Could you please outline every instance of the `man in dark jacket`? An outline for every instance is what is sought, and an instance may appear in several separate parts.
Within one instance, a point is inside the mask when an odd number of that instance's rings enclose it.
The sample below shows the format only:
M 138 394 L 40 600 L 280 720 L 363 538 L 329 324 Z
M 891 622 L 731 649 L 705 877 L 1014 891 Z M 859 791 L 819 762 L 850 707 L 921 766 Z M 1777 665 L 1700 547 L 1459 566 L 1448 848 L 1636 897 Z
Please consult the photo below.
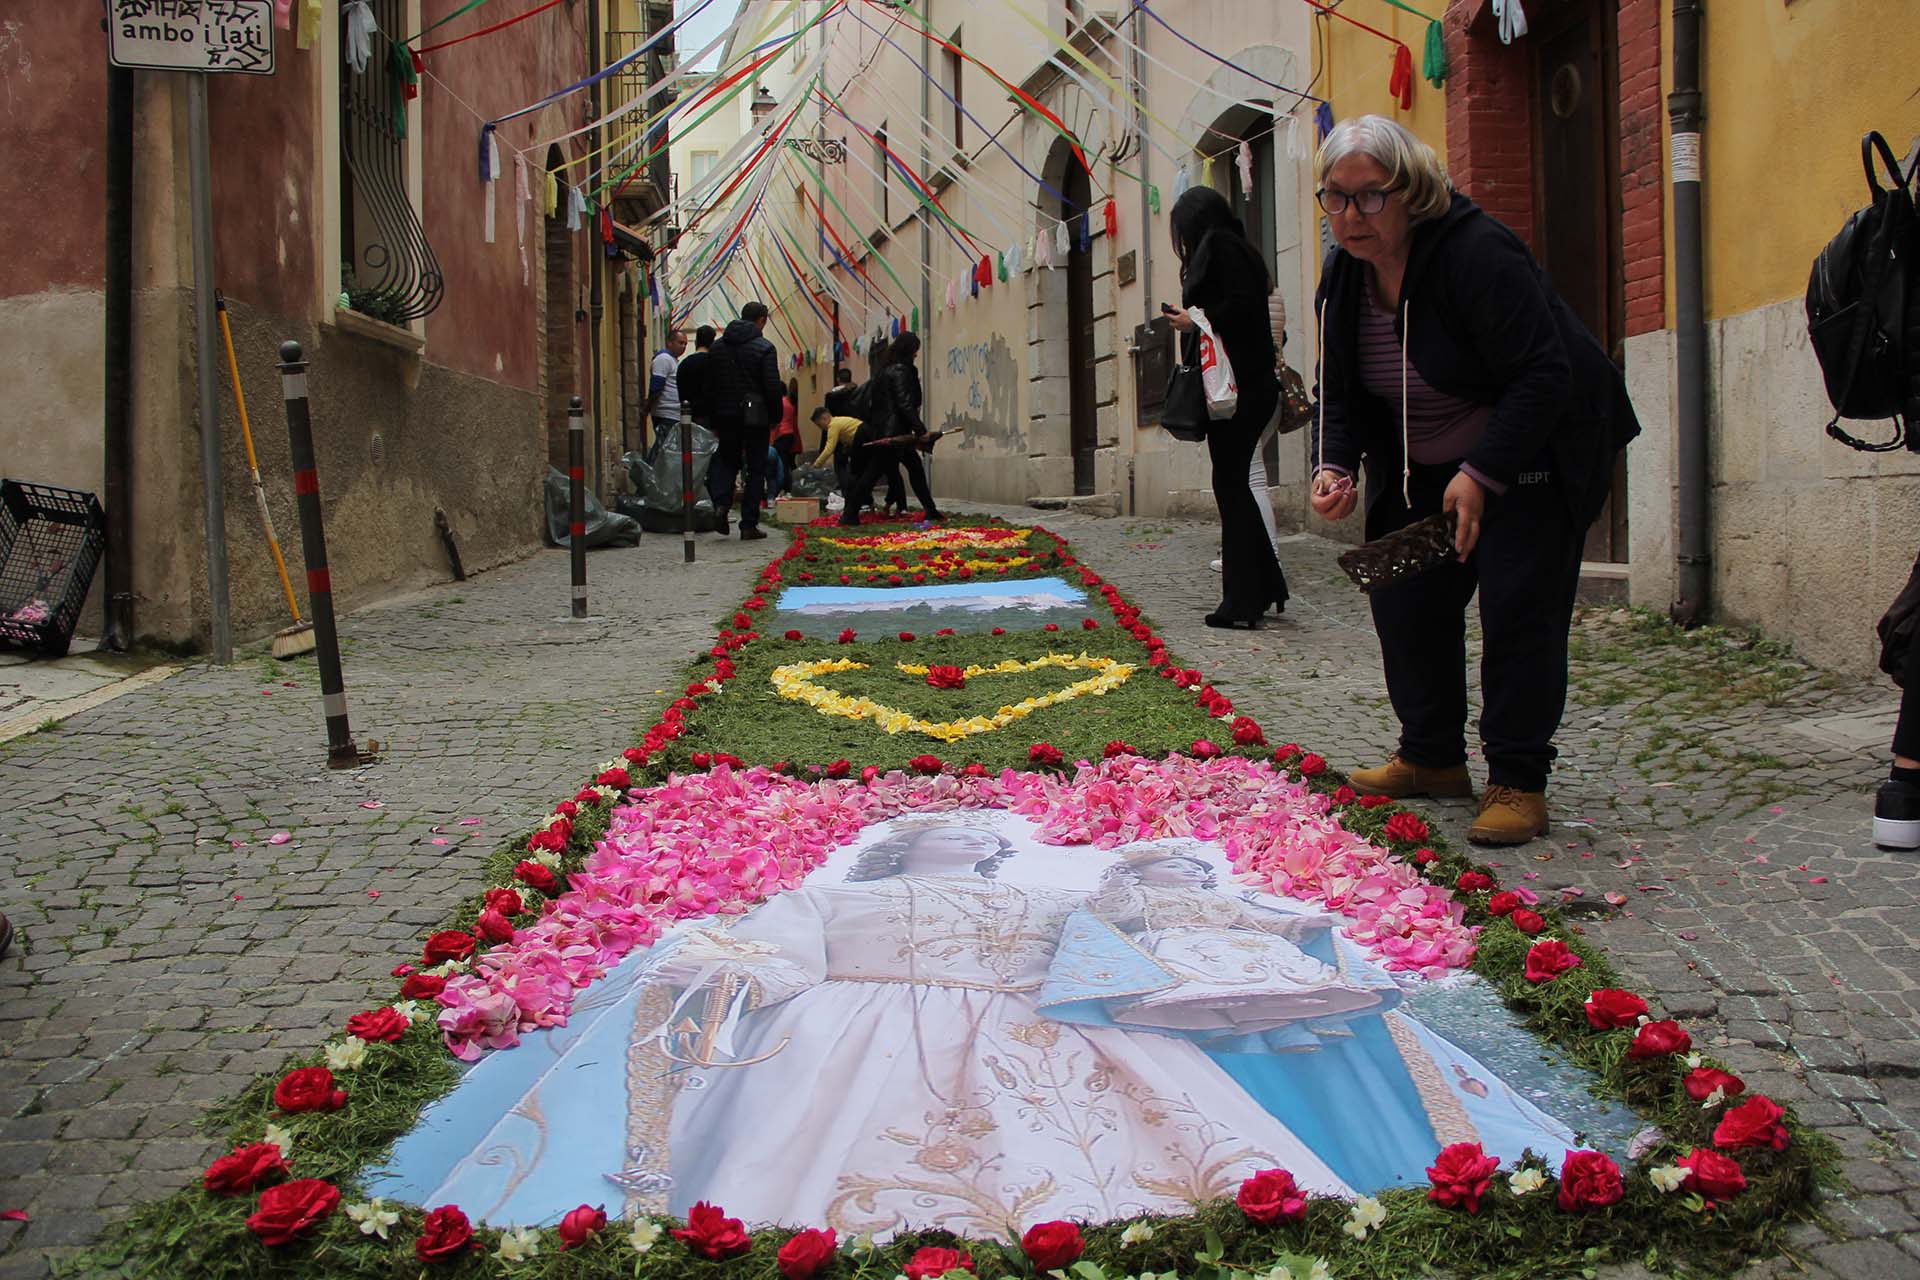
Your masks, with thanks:
M 767 535 L 758 527 L 764 491 L 770 432 L 786 389 L 780 379 L 776 349 L 763 335 L 771 314 L 766 305 L 756 300 L 743 306 L 740 318 L 730 323 L 716 344 L 704 375 L 708 424 L 719 441 L 709 479 L 709 489 L 722 533 L 728 532 L 727 520 L 737 479 L 744 468 L 745 478 L 740 521 L 742 540 L 764 539 Z

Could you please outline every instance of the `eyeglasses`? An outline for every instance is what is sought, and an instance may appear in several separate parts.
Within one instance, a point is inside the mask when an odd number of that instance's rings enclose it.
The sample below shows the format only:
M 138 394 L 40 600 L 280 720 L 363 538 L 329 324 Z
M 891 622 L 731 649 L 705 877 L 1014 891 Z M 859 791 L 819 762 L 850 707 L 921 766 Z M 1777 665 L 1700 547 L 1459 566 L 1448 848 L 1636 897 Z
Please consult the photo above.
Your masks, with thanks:
M 1315 192 L 1318 205 L 1330 216 L 1337 216 L 1345 212 L 1351 205 L 1361 216 L 1373 216 L 1381 212 L 1386 205 L 1388 196 L 1400 189 L 1396 187 L 1387 189 L 1370 189 L 1352 193 L 1323 188 Z

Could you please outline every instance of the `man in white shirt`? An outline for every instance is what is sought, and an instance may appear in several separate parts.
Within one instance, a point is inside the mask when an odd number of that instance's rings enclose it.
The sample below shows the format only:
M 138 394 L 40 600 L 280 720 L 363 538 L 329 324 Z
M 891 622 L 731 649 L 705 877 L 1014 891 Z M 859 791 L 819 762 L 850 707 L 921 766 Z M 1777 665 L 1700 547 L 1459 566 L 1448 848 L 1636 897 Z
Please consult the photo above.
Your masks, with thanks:
M 681 403 L 678 386 L 678 364 L 687 344 L 685 331 L 676 329 L 668 334 L 666 347 L 656 354 L 652 362 L 650 385 L 645 411 L 652 424 L 652 443 L 656 446 L 664 432 L 670 431 L 681 418 Z

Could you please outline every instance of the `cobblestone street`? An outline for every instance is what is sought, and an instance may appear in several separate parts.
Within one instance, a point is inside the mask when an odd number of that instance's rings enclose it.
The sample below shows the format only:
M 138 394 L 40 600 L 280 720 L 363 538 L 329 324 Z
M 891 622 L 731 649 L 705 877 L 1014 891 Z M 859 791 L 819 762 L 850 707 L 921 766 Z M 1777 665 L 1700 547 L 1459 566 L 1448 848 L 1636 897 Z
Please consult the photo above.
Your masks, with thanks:
M 199 1174 L 212 1150 L 194 1125 L 210 1104 L 326 1037 L 474 882 L 479 856 L 531 822 L 651 721 L 675 676 L 780 545 L 701 539 L 698 565 L 683 566 L 677 538 L 649 536 L 637 550 L 597 551 L 588 559 L 593 620 L 567 622 L 567 557 L 558 551 L 344 618 L 347 691 L 358 738 L 380 740 L 378 764 L 329 773 L 312 659 L 281 666 L 255 651 L 222 671 L 198 665 L 0 748 L 0 904 L 21 934 L 0 968 L 0 1208 L 25 1210 L 28 1222 L 0 1222 L 0 1280 L 40 1275 L 130 1203 L 164 1195 Z M 1877 1279 L 1920 1274 L 1920 986 L 1920 859 L 1877 852 L 1868 841 L 1871 790 L 1884 769 L 1880 724 L 1896 703 L 1890 685 L 1826 676 L 1732 636 L 1691 643 L 1622 611 L 1592 609 L 1577 623 L 1573 698 L 1561 735 L 1552 838 L 1490 857 L 1546 897 L 1572 891 L 1627 978 L 1762 1092 L 1786 1100 L 1841 1145 L 1852 1191 L 1828 1203 L 1830 1226 L 1795 1228 L 1795 1258 L 1763 1263 L 1753 1274 Z M 1336 569 L 1334 543 L 1301 535 L 1281 548 L 1294 593 L 1287 616 L 1252 634 L 1208 631 L 1199 616 L 1216 602 L 1211 525 L 1049 513 L 1038 517 L 1141 605 L 1177 654 L 1204 670 L 1277 741 L 1295 740 L 1344 769 L 1378 762 L 1395 741 L 1365 600 Z M 1470 803 L 1419 802 L 1461 843 Z

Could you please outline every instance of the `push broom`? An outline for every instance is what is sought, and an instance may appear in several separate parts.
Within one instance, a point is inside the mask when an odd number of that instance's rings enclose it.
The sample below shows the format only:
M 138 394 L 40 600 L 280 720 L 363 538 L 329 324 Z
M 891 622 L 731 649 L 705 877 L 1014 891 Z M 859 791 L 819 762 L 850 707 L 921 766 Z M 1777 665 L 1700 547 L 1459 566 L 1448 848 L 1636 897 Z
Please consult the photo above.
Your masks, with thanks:
M 224 297 L 216 290 L 215 301 L 235 395 L 237 408 L 257 507 L 294 623 L 275 633 L 271 643 L 272 657 L 286 660 L 315 651 L 316 641 L 312 625 L 302 620 L 270 513 L 255 453 Z

